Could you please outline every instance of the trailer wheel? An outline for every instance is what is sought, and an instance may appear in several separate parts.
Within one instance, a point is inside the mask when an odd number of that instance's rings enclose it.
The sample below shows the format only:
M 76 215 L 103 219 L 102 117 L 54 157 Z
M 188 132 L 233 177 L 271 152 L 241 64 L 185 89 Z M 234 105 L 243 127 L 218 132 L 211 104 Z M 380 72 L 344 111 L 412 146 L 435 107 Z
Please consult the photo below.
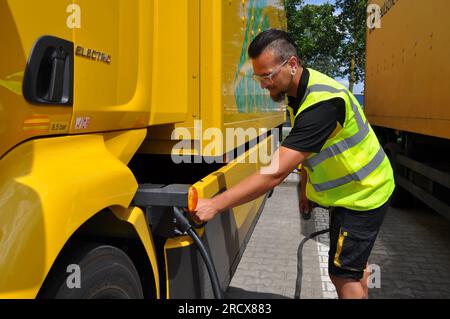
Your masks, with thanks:
M 143 299 L 144 297 L 141 283 L 138 272 L 131 260 L 124 251 L 116 247 L 107 245 L 90 243 L 92 244 L 87 244 L 75 245 L 76 249 L 59 260 L 47 279 L 43 289 L 39 294 L 38 298 L 73 299 Z

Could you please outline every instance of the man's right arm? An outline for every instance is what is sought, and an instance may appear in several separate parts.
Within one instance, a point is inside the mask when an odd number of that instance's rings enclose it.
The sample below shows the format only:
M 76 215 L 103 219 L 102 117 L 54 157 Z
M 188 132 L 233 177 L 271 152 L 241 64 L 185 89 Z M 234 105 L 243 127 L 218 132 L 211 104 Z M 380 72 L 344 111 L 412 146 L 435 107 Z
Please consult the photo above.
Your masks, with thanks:
M 233 187 L 211 199 L 199 199 L 197 207 L 195 211 L 194 219 L 199 223 L 205 222 L 211 220 L 216 214 L 251 201 L 261 196 L 282 182 L 309 154 L 293 150 L 282 146 L 274 154 L 270 165 L 251 175 Z

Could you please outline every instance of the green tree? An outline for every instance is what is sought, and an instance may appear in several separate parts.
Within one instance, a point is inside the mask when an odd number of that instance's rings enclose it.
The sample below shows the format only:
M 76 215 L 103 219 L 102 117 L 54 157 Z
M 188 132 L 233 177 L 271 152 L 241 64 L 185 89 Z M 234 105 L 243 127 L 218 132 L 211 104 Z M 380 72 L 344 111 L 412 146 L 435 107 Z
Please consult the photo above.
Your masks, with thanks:
M 347 77 L 349 81 L 349 89 L 353 92 L 355 83 L 363 81 L 365 74 L 366 17 L 367 0 L 336 0 L 334 5 L 330 4 L 316 5 L 304 5 L 304 0 L 285 0 L 285 7 L 288 20 L 288 32 L 300 50 L 300 55 L 305 65 L 334 77 Z
M 288 19 L 288 25 L 291 20 L 293 15 L 295 15 L 297 11 L 297 8 L 303 5 L 303 0 L 283 0 L 284 4 L 286 13 L 287 21 Z
M 363 80 L 365 75 L 365 62 L 366 32 L 366 16 L 367 0 L 336 0 L 336 7 L 340 12 L 338 17 L 340 30 L 343 34 L 343 38 L 340 47 L 338 59 L 341 67 L 341 77 L 347 76 L 349 80 L 349 89 L 352 93 L 355 84 Z
M 299 53 L 304 65 L 310 67 L 333 77 L 342 75 L 339 64 L 340 50 L 340 46 L 343 40 L 343 34 L 338 30 L 339 22 L 338 17 L 334 15 L 335 8 L 332 4 L 314 5 L 304 5 L 302 0 L 286 0 L 285 5 L 288 22 L 288 32 L 290 36 L 296 44 L 300 51 Z

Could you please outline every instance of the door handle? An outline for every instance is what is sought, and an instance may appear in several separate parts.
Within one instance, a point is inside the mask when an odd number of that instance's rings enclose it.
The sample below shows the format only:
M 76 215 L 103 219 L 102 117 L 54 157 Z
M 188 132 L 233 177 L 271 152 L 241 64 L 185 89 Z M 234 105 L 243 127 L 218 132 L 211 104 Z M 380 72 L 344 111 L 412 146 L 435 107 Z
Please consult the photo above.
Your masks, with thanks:
M 60 58 L 52 58 L 52 67 L 49 86 L 47 99 L 50 101 L 55 102 L 61 101 L 63 97 L 64 70 L 65 66 L 65 61 Z
M 74 57 L 74 47 L 73 43 L 66 40 L 50 36 L 45 36 L 38 39 L 34 45 L 27 64 L 24 77 L 23 88 L 23 94 L 26 100 L 31 104 L 44 105 L 60 105 L 73 106 L 73 99 Z

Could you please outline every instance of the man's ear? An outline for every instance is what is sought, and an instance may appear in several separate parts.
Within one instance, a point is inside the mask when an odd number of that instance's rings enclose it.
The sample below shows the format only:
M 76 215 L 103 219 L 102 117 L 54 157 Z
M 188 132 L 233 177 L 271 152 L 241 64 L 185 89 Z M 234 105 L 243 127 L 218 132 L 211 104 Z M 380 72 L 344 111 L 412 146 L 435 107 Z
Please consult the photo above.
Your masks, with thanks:
M 293 56 L 290 58 L 288 63 L 292 70 L 297 70 L 299 67 L 300 66 L 298 58 L 294 56 Z

